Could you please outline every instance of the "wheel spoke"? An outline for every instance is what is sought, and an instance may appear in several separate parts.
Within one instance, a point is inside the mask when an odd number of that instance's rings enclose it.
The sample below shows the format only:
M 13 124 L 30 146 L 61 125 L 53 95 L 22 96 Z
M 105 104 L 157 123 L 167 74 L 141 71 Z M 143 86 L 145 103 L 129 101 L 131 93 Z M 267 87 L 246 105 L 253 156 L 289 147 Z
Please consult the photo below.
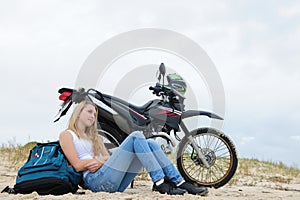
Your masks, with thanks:
M 190 179 L 200 184 L 209 184 L 217 183 L 225 179 L 229 172 L 232 168 L 232 162 L 231 158 L 232 156 L 232 152 L 227 144 L 224 140 L 221 135 L 214 134 L 209 132 L 193 135 L 193 139 L 196 145 L 203 154 L 205 158 L 209 165 L 208 169 L 206 167 L 201 159 L 200 159 L 191 143 L 187 142 L 183 148 L 183 152 L 181 159 L 185 174 L 187 174 Z

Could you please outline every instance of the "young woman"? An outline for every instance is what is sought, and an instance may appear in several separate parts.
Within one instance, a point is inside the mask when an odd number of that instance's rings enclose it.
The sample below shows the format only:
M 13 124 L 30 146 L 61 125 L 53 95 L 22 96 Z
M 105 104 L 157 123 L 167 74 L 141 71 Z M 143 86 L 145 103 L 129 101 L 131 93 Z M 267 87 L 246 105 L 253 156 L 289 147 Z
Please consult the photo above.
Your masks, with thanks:
M 128 136 L 114 153 L 110 156 L 104 145 L 103 141 L 97 132 L 97 108 L 91 101 L 84 101 L 79 104 L 75 108 L 70 119 L 68 129 L 64 131 L 60 134 L 60 144 L 67 158 L 77 171 L 83 171 L 83 175 L 85 186 L 93 192 L 120 192 L 124 191 L 143 167 L 147 170 L 153 182 L 153 191 L 157 191 L 163 194 L 182 194 L 186 192 L 197 195 L 206 195 L 208 192 L 207 188 L 200 188 L 184 181 L 184 180 L 175 167 L 160 148 L 158 144 L 152 140 L 146 140 L 144 136 L 141 132 L 134 132 Z

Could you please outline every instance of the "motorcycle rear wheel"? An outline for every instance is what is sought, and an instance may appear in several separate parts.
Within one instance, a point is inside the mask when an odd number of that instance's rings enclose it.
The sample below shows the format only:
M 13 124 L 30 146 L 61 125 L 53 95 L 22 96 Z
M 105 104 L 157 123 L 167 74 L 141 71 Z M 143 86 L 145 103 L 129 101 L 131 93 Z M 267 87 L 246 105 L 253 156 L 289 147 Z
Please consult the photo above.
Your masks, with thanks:
M 179 144 L 177 155 L 177 167 L 183 178 L 187 181 L 201 186 L 218 188 L 223 186 L 228 183 L 235 173 L 238 165 L 238 161 L 236 149 L 232 141 L 225 134 L 220 131 L 216 129 L 210 128 L 200 128 L 190 132 L 193 139 L 206 158 L 206 160 L 210 166 L 206 168 L 199 158 L 195 150 L 186 135 Z
M 112 127 L 108 126 L 104 124 L 101 124 L 101 129 L 98 129 L 98 133 L 101 137 L 103 141 L 105 146 L 110 154 L 112 154 L 122 142 L 124 139 L 119 135 L 117 130 L 116 130 Z

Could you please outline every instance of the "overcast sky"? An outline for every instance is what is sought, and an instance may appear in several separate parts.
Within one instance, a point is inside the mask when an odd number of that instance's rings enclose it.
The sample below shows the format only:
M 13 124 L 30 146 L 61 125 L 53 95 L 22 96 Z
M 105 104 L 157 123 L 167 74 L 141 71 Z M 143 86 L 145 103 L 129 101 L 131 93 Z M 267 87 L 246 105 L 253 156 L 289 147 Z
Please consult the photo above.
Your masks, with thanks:
M 299 126 L 300 112 L 300 36 L 300 2 L 288 0 L 258 1 L 254 0 L 234 1 L 176 1 L 172 0 L 160 1 L 75 1 L 59 0 L 43 1 L 33 0 L 23 1 L 12 0 L 0 2 L 0 60 L 1 88 L 0 143 L 18 143 L 23 144 L 33 140 L 39 141 L 56 140 L 59 134 L 66 126 L 67 118 L 63 118 L 60 122 L 54 124 L 53 119 L 59 108 L 59 103 L 57 91 L 60 87 L 74 87 L 79 71 L 87 57 L 102 43 L 121 33 L 142 28 L 154 28 L 171 30 L 184 35 L 199 44 L 215 64 L 223 83 L 226 99 L 225 121 L 222 130 L 234 140 L 240 157 L 256 158 L 271 161 L 282 161 L 286 164 L 300 166 L 300 156 L 296 156 L 300 149 L 300 130 Z M 155 63 L 148 60 L 144 65 Z

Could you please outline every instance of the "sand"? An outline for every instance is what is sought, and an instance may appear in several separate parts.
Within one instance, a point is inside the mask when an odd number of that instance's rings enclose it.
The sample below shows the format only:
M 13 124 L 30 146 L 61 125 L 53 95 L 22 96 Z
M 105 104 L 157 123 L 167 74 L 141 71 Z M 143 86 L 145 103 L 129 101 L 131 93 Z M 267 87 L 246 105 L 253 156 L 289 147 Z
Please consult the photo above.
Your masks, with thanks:
M 33 199 L 45 199 L 49 200 L 60 199 L 66 200 L 71 199 L 81 200 L 106 199 L 118 199 L 129 200 L 133 199 L 154 200 L 158 199 L 162 200 L 175 199 L 187 199 L 191 200 L 195 199 L 216 200 L 255 200 L 261 199 L 262 200 L 268 199 L 277 200 L 281 199 L 288 200 L 295 200 L 300 199 L 300 182 L 293 182 L 288 184 L 277 182 L 263 182 L 253 185 L 244 183 L 251 183 L 251 180 L 242 179 L 233 184 L 229 185 L 228 184 L 218 189 L 209 188 L 209 195 L 204 197 L 187 194 L 176 196 L 164 195 L 151 191 L 152 184 L 149 178 L 142 176 L 145 178 L 136 178 L 133 188 L 128 188 L 122 193 L 94 193 L 88 190 L 79 189 L 79 191 L 85 192 L 85 194 L 69 194 L 58 196 L 49 195 L 41 196 L 36 193 L 32 193 L 27 195 L 0 193 L 0 200 Z M 0 188 L 1 190 L 8 186 L 12 187 L 15 183 L 15 176 L 19 167 L 8 162 L 4 159 L 0 164 Z

